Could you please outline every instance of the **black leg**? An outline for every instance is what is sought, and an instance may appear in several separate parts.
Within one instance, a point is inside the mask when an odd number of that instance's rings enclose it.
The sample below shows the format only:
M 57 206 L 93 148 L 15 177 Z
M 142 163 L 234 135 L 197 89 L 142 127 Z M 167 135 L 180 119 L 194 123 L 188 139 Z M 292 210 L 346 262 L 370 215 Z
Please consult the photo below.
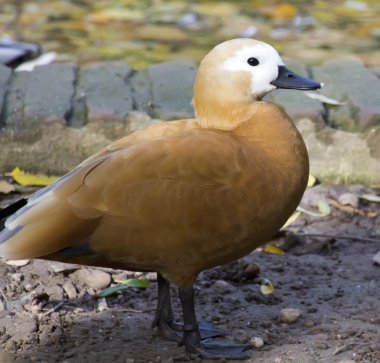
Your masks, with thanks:
M 158 273 L 157 275 L 158 289 L 158 300 L 156 312 L 155 317 L 152 323 L 152 328 L 157 327 L 158 335 L 165 339 L 172 340 L 179 342 L 181 341 L 181 335 L 175 331 L 174 316 L 172 311 L 170 293 L 170 285 L 169 281 L 165 279 L 162 275 Z
M 250 346 L 242 344 L 235 344 L 222 341 L 213 341 L 209 339 L 202 341 L 200 330 L 196 318 L 194 306 L 194 289 L 192 288 L 179 288 L 179 295 L 182 307 L 184 324 L 183 329 L 183 336 L 181 344 L 185 345 L 187 351 L 197 354 L 206 359 L 246 359 L 249 357 L 243 352 Z

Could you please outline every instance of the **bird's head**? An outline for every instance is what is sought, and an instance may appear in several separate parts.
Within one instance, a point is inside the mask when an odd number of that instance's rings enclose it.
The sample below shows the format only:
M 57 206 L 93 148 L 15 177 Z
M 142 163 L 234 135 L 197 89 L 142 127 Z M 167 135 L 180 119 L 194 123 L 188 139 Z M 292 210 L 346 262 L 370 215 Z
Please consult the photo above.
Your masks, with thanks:
M 236 108 L 259 100 L 269 92 L 278 88 L 306 90 L 314 90 L 320 88 L 320 84 L 314 81 L 300 76 L 286 68 L 278 52 L 270 44 L 255 40 L 246 38 L 229 40 L 218 45 L 209 52 L 201 62 L 196 79 L 194 93 L 194 101 L 196 113 L 204 111 L 210 106 L 217 107 L 230 106 Z

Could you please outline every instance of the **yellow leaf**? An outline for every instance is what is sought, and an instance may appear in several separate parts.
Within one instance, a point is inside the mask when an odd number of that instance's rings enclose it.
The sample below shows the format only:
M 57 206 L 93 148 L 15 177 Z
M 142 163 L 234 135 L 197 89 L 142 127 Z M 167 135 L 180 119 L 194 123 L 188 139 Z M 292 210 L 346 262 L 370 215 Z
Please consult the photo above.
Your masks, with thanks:
M 280 248 L 276 246 L 271 244 L 268 244 L 263 247 L 263 251 L 268 253 L 275 254 L 284 254 L 285 252 Z
M 311 187 L 315 185 L 316 181 L 316 179 L 313 175 L 309 174 L 308 180 L 307 187 Z
M 331 211 L 331 208 L 327 201 L 323 200 L 320 200 L 318 203 L 318 208 L 321 215 L 322 216 L 326 216 L 330 215 Z
M 36 175 L 26 173 L 17 167 L 10 173 L 5 174 L 12 177 L 18 184 L 25 186 L 46 186 L 51 184 L 55 182 L 59 177 L 55 176 L 49 176 L 38 174 L 34 174 Z
M 287 227 L 292 223 L 299 217 L 301 213 L 300 211 L 297 211 L 293 213 L 282 227 L 282 228 L 286 228 Z
M 266 279 L 263 279 L 260 285 L 260 290 L 263 295 L 268 295 L 273 293 L 274 292 L 274 288 L 273 285 L 270 280 Z
M 8 194 L 9 193 L 13 191 L 15 191 L 15 187 L 11 184 L 4 180 L 0 180 L 0 193 Z
M 294 18 L 297 13 L 297 9 L 294 5 L 287 3 L 283 3 L 272 7 L 265 8 L 263 9 L 263 13 L 273 19 L 279 21 L 292 20 L 290 19 Z

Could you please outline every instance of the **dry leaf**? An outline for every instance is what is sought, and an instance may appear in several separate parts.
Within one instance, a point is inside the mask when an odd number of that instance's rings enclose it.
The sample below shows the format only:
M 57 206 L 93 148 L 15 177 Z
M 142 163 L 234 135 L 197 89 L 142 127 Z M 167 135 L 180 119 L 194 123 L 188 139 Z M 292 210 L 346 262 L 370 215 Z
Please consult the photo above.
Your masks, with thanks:
M 313 175 L 309 174 L 308 183 L 307 182 L 307 187 L 311 187 L 315 185 L 317 180 Z
M 4 180 L 0 180 L 0 193 L 8 194 L 9 193 L 15 191 L 15 187 L 11 184 Z
M 300 211 L 297 211 L 293 213 L 282 227 L 282 228 L 286 228 L 287 227 L 292 223 L 299 217 L 301 213 Z
M 16 168 L 12 170 L 12 172 L 6 174 L 7 176 L 11 176 L 18 184 L 25 186 L 46 186 L 51 184 L 55 182 L 59 177 L 55 176 L 49 176 L 38 174 L 34 174 L 36 175 L 26 173 L 17 167 Z
M 21 267 L 26 265 L 30 263 L 31 260 L 27 259 L 22 259 L 24 260 L 6 260 L 6 264 L 13 266 Z
M 338 201 L 333 199 L 329 199 L 330 203 L 335 207 L 340 210 L 350 213 L 354 213 L 371 218 L 373 218 L 377 216 L 377 213 L 373 211 L 369 210 L 364 210 L 356 208 L 350 205 L 343 205 Z
M 318 208 L 321 215 L 322 216 L 327 216 L 331 214 L 331 209 L 329 204 L 324 200 L 320 200 L 318 203 Z
M 318 213 L 311 211 L 308 210 L 300 206 L 298 206 L 297 209 L 297 211 L 301 212 L 308 215 L 315 217 L 322 217 L 322 215 Z
M 296 16 L 297 12 L 297 8 L 293 5 L 289 3 L 281 3 L 281 4 L 273 6 L 272 6 L 262 9 L 263 14 L 277 21 L 288 21 L 292 19 Z
M 315 99 L 323 103 L 336 106 L 338 105 L 342 105 L 346 104 L 345 102 L 341 102 L 334 99 L 330 98 L 318 93 L 306 92 L 303 93 L 310 98 L 313 99 Z
M 380 196 L 372 194 L 364 194 L 359 196 L 360 199 L 363 199 L 370 202 L 380 203 Z
M 271 244 L 268 244 L 264 246 L 262 250 L 265 252 L 273 254 L 279 254 L 281 255 L 286 253 L 280 248 L 276 246 Z

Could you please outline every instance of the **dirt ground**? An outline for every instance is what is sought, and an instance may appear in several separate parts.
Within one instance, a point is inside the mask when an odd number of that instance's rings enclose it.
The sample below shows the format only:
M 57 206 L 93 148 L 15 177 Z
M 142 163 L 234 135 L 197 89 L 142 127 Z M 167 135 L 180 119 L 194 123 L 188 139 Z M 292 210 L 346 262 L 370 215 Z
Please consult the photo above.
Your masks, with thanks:
M 380 296 L 379 281 L 380 267 L 373 263 L 372 258 L 380 249 L 380 204 L 360 201 L 357 209 L 341 205 L 331 207 L 331 213 L 323 218 L 303 214 L 287 229 L 288 233 L 274 242 L 285 250 L 285 254 L 272 254 L 257 250 L 236 263 L 203 272 L 197 281 L 197 313 L 199 318 L 212 320 L 228 333 L 226 339 L 246 341 L 255 336 L 263 339 L 265 346 L 249 350 L 250 359 L 245 361 L 258 363 L 313 362 L 339 363 L 360 362 L 380 362 Z M 0 263 L 0 363 L 44 362 L 48 363 L 101 362 L 126 363 L 200 360 L 185 353 L 184 348 L 157 338 L 150 328 L 156 304 L 156 283 L 154 274 L 143 274 L 142 278 L 152 280 L 151 288 L 143 289 L 132 288 L 106 299 L 107 306 L 97 296 L 97 291 L 74 277 L 75 266 L 64 267 L 54 262 L 35 260 L 21 267 Z M 309 190 L 303 201 L 303 207 L 318 213 L 317 205 L 321 199 L 330 202 L 329 197 L 338 198 L 345 193 L 349 196 L 371 191 L 358 187 L 349 188 L 318 186 Z M 253 282 L 255 265 L 259 267 L 261 277 L 269 278 L 275 287 L 273 295 L 262 295 L 258 285 Z M 279 315 L 282 308 L 295 308 L 303 312 L 300 318 L 292 324 L 281 323 Z M 101 269 L 112 276 L 113 280 L 137 275 L 129 272 Z M 176 315 L 180 316 L 179 298 L 173 286 L 173 298 Z M 323 236 L 311 237 L 304 234 L 317 234 Z M 8 200 L 2 200 L 0 206 L 7 204 Z

